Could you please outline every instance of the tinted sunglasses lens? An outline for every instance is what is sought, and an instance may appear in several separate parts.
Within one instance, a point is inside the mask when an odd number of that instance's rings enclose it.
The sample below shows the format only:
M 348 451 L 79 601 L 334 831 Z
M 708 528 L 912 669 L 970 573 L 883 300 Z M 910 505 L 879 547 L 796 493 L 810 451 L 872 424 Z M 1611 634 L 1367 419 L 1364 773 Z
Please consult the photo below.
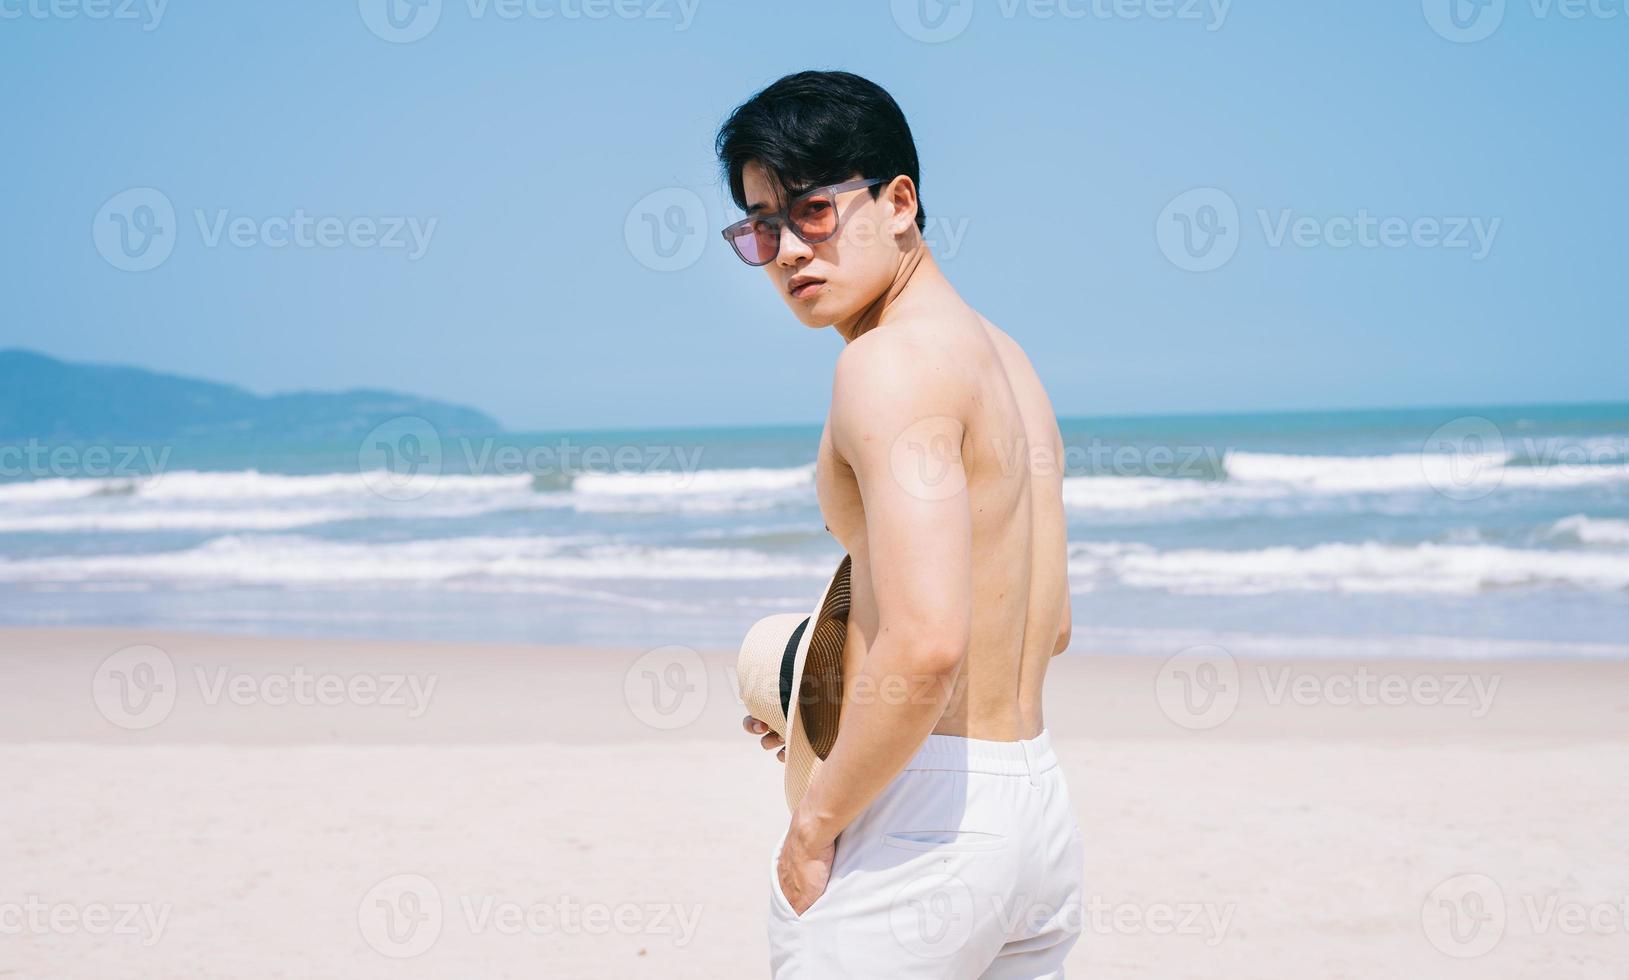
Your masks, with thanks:
M 816 243 L 829 238 L 837 229 L 837 211 L 834 197 L 826 192 L 802 198 L 794 204 L 790 217 L 800 236 L 809 242 Z
M 771 222 L 757 221 L 731 228 L 730 242 L 741 259 L 751 265 L 763 265 L 774 257 L 778 249 L 779 235 L 777 230 Z

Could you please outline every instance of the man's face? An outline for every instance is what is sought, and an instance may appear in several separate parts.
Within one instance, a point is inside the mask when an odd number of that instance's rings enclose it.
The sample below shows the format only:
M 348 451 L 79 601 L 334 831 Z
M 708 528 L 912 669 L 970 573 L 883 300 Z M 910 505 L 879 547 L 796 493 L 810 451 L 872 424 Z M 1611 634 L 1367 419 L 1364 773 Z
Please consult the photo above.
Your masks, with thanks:
M 867 187 L 837 194 L 838 231 L 829 239 L 812 245 L 803 241 L 788 227 L 782 227 L 777 257 L 763 267 L 781 297 L 800 321 L 811 327 L 827 326 L 861 311 L 888 288 L 898 264 L 907 229 L 914 228 L 914 194 L 895 195 L 896 184 L 909 178 L 899 178 L 878 188 L 881 192 L 874 201 Z M 787 203 L 786 192 L 756 160 L 743 166 L 742 179 L 749 214 L 774 214 Z

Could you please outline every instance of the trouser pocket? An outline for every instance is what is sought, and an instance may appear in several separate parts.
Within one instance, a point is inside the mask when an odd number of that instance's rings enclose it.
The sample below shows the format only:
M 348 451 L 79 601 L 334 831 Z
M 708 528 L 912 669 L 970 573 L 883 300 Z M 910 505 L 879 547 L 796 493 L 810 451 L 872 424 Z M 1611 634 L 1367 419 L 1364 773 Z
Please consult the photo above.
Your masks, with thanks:
M 957 852 L 999 850 L 1007 845 L 1009 839 L 1004 835 L 981 831 L 953 830 L 886 831 L 880 839 L 885 846 L 915 851 L 934 851 Z

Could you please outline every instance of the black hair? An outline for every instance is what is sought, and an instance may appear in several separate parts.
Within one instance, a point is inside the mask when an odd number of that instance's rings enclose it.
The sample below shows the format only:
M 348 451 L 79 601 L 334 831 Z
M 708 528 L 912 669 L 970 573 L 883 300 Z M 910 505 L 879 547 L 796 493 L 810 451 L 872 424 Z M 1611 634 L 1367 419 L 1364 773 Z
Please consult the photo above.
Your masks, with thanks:
M 854 175 L 891 179 L 900 174 L 909 175 L 918 192 L 917 228 L 925 229 L 926 212 L 922 207 L 918 155 L 906 118 L 895 100 L 877 84 L 847 71 L 808 71 L 783 76 L 736 108 L 719 129 L 714 148 L 736 206 L 747 208 L 741 173 L 748 162 L 755 159 L 792 195 L 808 188 L 843 181 Z M 875 185 L 869 189 L 874 200 L 885 185 Z

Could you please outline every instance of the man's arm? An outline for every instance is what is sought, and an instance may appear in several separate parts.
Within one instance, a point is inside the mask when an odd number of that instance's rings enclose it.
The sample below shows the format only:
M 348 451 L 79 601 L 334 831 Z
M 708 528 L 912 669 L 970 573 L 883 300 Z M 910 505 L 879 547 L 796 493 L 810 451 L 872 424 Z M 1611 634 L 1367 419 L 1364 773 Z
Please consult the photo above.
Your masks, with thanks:
M 961 450 L 964 433 L 961 393 L 932 353 L 880 335 L 842 352 L 834 379 L 831 433 L 833 447 L 855 472 L 865 516 L 868 567 L 879 613 L 879 630 L 855 684 L 856 698 L 844 705 L 837 740 L 793 816 L 793 832 L 811 851 L 829 845 L 905 766 L 940 719 L 968 649 L 971 625 L 971 514 Z

